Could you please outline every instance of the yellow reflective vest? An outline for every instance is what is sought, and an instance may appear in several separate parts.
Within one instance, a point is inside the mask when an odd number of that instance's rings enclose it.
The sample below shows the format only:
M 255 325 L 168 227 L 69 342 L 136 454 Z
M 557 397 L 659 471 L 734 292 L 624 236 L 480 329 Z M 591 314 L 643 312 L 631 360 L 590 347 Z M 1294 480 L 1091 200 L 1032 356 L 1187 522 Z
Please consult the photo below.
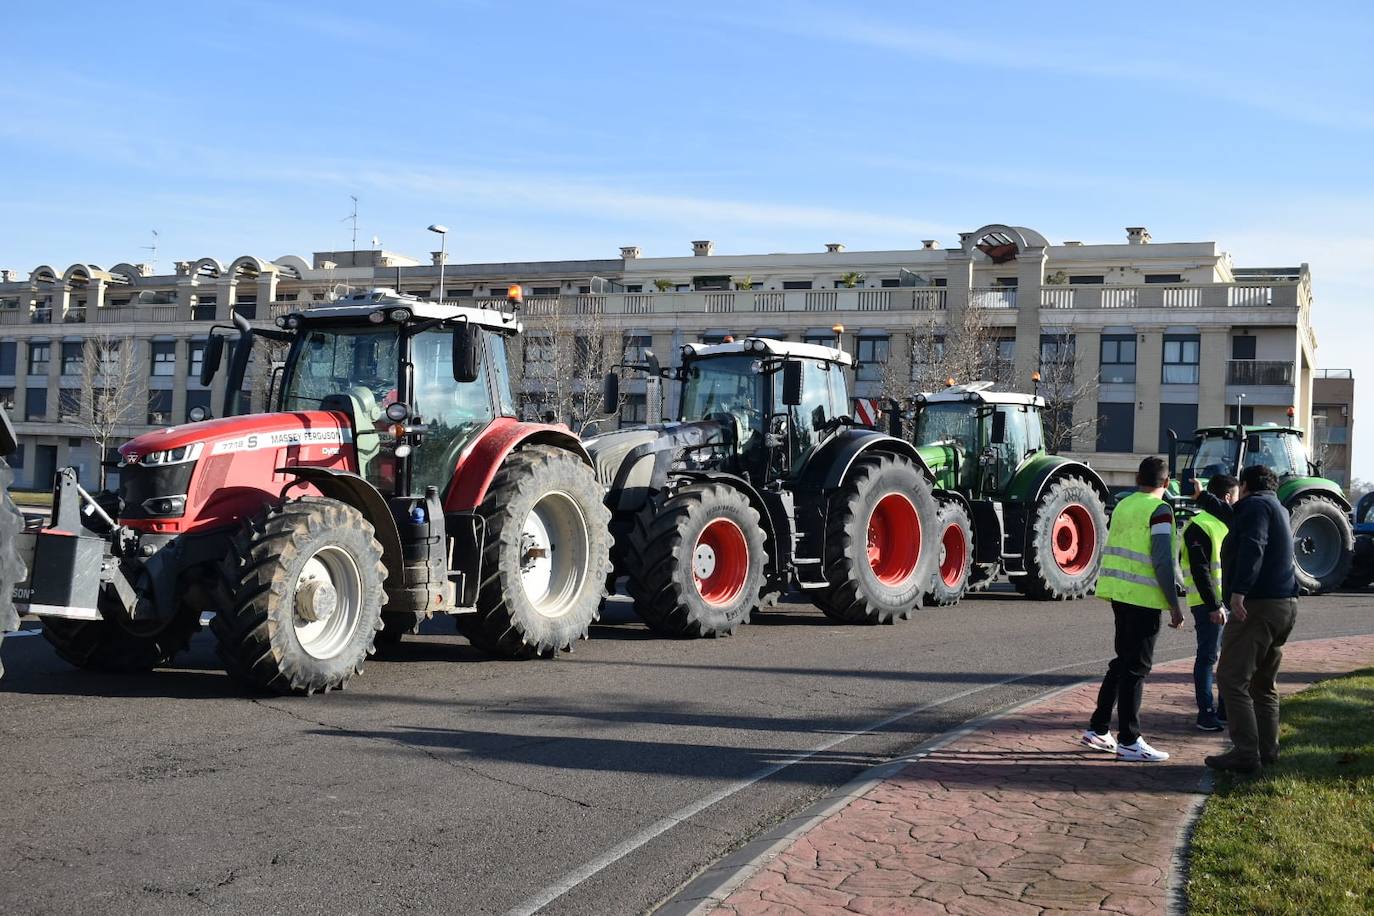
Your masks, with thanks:
M 1205 511 L 1199 511 L 1184 528 L 1185 533 L 1189 527 L 1196 525 L 1202 529 L 1209 539 L 1211 550 L 1209 561 L 1209 573 L 1218 597 L 1222 594 L 1221 556 L 1222 542 L 1228 533 L 1228 526 L 1215 516 Z M 1184 579 L 1188 592 L 1188 601 L 1190 608 L 1203 605 L 1203 600 L 1196 588 L 1190 562 L 1180 537 L 1180 557 L 1184 575 Z
M 1113 510 L 1096 591 L 1099 598 L 1164 611 L 1173 606 L 1158 583 L 1150 553 L 1150 520 L 1157 509 L 1166 502 L 1143 492 L 1138 491 L 1124 498 Z

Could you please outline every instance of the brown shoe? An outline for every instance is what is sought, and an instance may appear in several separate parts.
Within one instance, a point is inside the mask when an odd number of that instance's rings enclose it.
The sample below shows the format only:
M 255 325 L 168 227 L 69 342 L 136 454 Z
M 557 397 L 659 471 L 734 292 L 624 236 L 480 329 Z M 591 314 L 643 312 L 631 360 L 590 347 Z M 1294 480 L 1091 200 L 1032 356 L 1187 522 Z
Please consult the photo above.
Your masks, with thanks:
M 1258 760 L 1242 755 L 1237 751 L 1233 750 L 1223 754 L 1206 757 L 1204 762 L 1207 767 L 1215 770 L 1248 774 L 1256 772 L 1259 768 L 1260 764 Z

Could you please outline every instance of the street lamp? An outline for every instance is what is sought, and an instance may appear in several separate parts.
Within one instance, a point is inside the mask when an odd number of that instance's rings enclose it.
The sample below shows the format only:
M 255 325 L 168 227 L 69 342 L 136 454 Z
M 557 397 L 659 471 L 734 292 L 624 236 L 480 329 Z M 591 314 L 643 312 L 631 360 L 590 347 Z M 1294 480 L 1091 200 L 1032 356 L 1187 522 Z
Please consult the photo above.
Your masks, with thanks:
M 445 295 L 444 284 L 444 271 L 446 259 L 446 236 L 448 232 L 448 227 L 436 223 L 428 226 L 428 231 L 436 233 L 441 236 L 441 243 L 439 281 L 439 290 L 438 301 L 442 304 Z

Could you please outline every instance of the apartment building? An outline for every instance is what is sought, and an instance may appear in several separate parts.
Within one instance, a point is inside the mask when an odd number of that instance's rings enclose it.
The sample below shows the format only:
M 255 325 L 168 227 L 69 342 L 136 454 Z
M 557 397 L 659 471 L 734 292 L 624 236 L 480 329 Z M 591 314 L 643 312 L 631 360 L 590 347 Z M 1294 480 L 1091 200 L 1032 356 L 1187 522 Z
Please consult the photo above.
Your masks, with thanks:
M 1312 444 L 1311 451 L 1314 459 L 1321 462 L 1326 476 L 1348 489 L 1352 478 L 1352 451 L 1355 413 L 1353 372 L 1349 369 L 1320 369 L 1315 372 L 1313 389 Z
M 912 377 L 930 342 L 965 326 L 971 309 L 1014 383 L 1026 389 L 1048 350 L 1070 346 L 1073 375 L 1094 382 L 1073 405 L 1076 432 L 1071 446 L 1115 483 L 1127 483 L 1141 457 L 1166 448 L 1168 431 L 1232 422 L 1287 422 L 1288 409 L 1312 433 L 1315 340 L 1311 324 L 1311 278 L 1307 267 L 1238 267 L 1215 242 L 1154 242 L 1145 228 L 1131 227 L 1118 243 L 1051 242 L 1032 229 L 995 223 L 963 234 L 948 247 L 929 239 L 914 248 L 852 252 L 836 242 L 802 254 L 717 254 L 711 241 L 693 241 L 690 256 L 648 258 L 634 245 L 607 259 L 442 265 L 437 251 L 427 263 L 386 251 L 317 252 L 309 262 L 299 257 L 182 260 L 169 275 L 145 265 L 39 267 L 24 275 L 0 271 L 0 398 L 9 406 L 24 444 L 18 460 L 20 485 L 44 488 L 56 467 L 74 463 L 88 474 L 99 459 L 82 425 L 63 415 L 63 394 L 80 376 L 80 355 L 93 337 L 121 339 L 145 368 L 137 394 L 149 409 L 118 432 L 125 436 L 184 420 L 192 407 L 207 406 L 217 413 L 224 391 L 197 384 L 202 343 L 209 327 L 236 314 L 259 323 L 349 290 L 383 285 L 430 299 L 500 298 L 511 282 L 525 287 L 527 341 L 512 350 L 517 370 L 534 379 L 533 364 L 552 358 L 555 316 L 595 316 L 582 330 L 616 352 L 656 351 L 668 364 L 683 343 L 752 334 L 832 342 L 835 324 L 843 324 L 842 343 L 858 358 L 853 387 L 859 396 L 881 396 L 892 378 Z M 643 381 L 630 381 L 620 423 L 640 423 L 653 413 Z M 259 409 L 267 388 L 255 383 L 249 395 Z M 671 416 L 674 391 L 661 394 Z

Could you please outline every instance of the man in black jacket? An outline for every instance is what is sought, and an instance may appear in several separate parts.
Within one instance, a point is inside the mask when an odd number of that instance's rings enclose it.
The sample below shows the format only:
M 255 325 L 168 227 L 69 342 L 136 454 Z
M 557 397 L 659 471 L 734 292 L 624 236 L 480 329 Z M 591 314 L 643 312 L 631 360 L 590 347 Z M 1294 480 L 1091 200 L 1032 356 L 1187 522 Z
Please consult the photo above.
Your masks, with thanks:
M 1206 764 L 1214 769 L 1249 772 L 1278 760 L 1279 703 L 1275 680 L 1282 658 L 1282 651 L 1296 620 L 1298 587 L 1294 571 L 1294 554 L 1289 514 L 1276 498 L 1277 479 L 1271 469 L 1255 464 L 1241 471 L 1241 499 L 1235 506 L 1231 527 L 1222 549 L 1223 596 L 1231 612 L 1224 632 L 1216 679 L 1226 703 L 1232 751 L 1206 758 Z
M 1195 725 L 1201 730 L 1217 732 L 1224 729 L 1226 720 L 1224 696 L 1219 704 L 1214 696 L 1214 669 L 1218 659 L 1222 630 L 1226 617 L 1222 597 L 1221 552 L 1233 515 L 1232 507 L 1237 498 L 1238 480 L 1225 474 L 1211 477 L 1205 493 L 1197 486 L 1194 497 L 1199 510 L 1183 529 L 1184 564 L 1189 605 L 1194 617 L 1197 646 L 1193 675 L 1198 712 Z

